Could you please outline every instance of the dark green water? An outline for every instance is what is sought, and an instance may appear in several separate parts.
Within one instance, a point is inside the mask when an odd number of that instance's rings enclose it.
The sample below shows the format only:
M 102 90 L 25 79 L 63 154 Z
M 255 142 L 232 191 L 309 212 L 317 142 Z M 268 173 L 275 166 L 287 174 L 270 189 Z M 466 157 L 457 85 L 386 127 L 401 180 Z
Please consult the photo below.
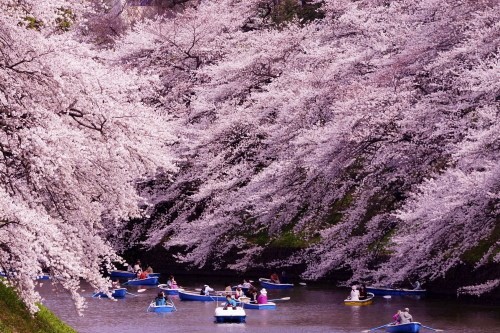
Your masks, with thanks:
M 343 333 L 348 332 L 357 332 L 382 325 L 391 321 L 391 317 L 397 309 L 408 307 L 415 320 L 427 326 L 453 333 L 500 333 L 500 306 L 471 304 L 461 300 L 424 297 L 420 298 L 399 296 L 393 296 L 389 299 L 377 296 L 372 305 L 357 307 L 347 306 L 342 303 L 348 294 L 348 289 L 296 285 L 295 289 L 279 291 L 268 290 L 269 299 L 289 296 L 291 300 L 279 302 L 276 310 L 246 310 L 247 319 L 245 324 L 214 324 L 215 303 L 189 302 L 173 299 L 178 311 L 164 314 L 146 313 L 147 306 L 159 290 L 152 286 L 142 293 L 137 292 L 138 287 L 129 287 L 129 292 L 137 293 L 137 298 L 129 295 L 123 300 L 91 299 L 92 289 L 82 293 L 88 297 L 88 306 L 83 317 L 77 316 L 71 301 L 66 293 L 53 291 L 49 282 L 39 288 L 45 304 L 62 319 L 81 333 L 129 333 L 146 332 L 150 333 L 169 332 L 267 332 L 298 332 L 302 333 L 325 332 Z M 214 282 L 211 286 L 220 290 L 223 286 Z M 184 285 L 184 287 L 197 288 L 200 284 Z M 420 332 L 433 332 L 423 328 Z M 81 288 L 88 289 L 88 285 Z

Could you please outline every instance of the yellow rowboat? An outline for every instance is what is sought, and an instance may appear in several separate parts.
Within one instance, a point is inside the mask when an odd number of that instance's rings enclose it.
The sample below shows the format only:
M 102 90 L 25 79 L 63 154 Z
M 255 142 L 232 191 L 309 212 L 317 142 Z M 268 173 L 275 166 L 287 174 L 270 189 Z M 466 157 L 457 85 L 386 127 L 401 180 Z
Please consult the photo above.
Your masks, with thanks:
M 355 306 L 359 306 L 368 305 L 372 304 L 374 296 L 376 296 L 372 293 L 367 293 L 367 298 L 360 300 L 351 300 L 349 297 L 343 301 L 345 305 Z

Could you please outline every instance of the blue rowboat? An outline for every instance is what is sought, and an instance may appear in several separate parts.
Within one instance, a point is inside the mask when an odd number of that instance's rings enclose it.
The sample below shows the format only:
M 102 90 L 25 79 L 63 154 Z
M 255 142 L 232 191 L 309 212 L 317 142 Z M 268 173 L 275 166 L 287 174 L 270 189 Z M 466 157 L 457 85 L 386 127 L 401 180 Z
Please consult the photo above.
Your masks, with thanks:
M 244 303 L 242 304 L 244 309 L 263 310 L 275 310 L 276 308 L 276 304 L 272 302 L 268 302 L 264 304 L 248 303 Z
M 230 306 L 226 308 L 224 307 L 217 307 L 215 310 L 215 323 L 244 323 L 246 320 L 246 314 L 243 308 L 239 306 L 233 308 Z
M 158 288 L 162 290 L 165 294 L 166 295 L 179 295 L 179 291 L 184 291 L 184 289 L 180 288 L 168 288 L 168 285 L 166 284 L 160 284 L 159 286 L 158 284 Z
M 262 287 L 269 289 L 289 289 L 294 287 L 294 285 L 293 284 L 283 283 L 274 283 L 269 279 L 263 278 L 259 278 L 259 281 Z
M 386 331 L 392 333 L 418 333 L 422 325 L 418 322 L 411 322 L 409 323 L 402 324 L 390 325 L 386 326 Z
M 126 288 L 116 288 L 118 289 L 113 289 L 112 296 L 114 298 L 123 298 L 126 296 L 127 290 Z M 100 293 L 96 293 L 91 297 L 106 298 L 109 296 L 107 294 L 103 292 L 98 292 Z
M 149 278 L 141 279 L 135 279 L 129 280 L 126 282 L 122 284 L 124 285 L 157 285 L 158 283 L 158 277 L 147 277 Z
M 226 300 L 226 296 L 222 295 L 200 295 L 199 293 L 186 291 L 184 290 L 179 290 L 178 293 L 180 300 L 187 301 L 200 301 L 207 302 L 220 301 L 224 301 Z
M 155 301 L 152 301 L 148 307 L 147 312 L 153 312 L 160 313 L 171 312 L 176 311 L 176 308 L 174 304 L 170 302 L 164 305 L 157 305 L 156 306 Z
M 381 287 L 370 286 L 366 287 L 367 292 L 370 292 L 376 295 L 423 295 L 427 292 L 426 291 L 425 289 L 400 289 Z
M 110 277 L 113 278 L 133 279 L 137 277 L 136 273 L 128 271 L 118 270 L 114 270 L 110 272 Z M 149 273 L 148 276 L 151 277 L 159 277 L 160 275 L 160 273 Z

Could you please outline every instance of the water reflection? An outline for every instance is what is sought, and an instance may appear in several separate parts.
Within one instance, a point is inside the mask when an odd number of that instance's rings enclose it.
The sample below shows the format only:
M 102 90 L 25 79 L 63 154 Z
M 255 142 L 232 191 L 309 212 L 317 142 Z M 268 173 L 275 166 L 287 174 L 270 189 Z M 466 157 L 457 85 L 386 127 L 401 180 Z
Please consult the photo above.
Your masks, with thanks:
M 138 331 L 151 333 L 162 332 L 176 333 L 197 332 L 222 332 L 311 333 L 330 332 L 337 333 L 358 332 L 390 322 L 397 309 L 409 308 L 414 319 L 430 327 L 446 329 L 446 332 L 461 333 L 498 333 L 500 325 L 500 306 L 479 306 L 458 302 L 454 300 L 419 299 L 395 296 L 389 299 L 377 296 L 371 306 L 345 306 L 343 301 L 348 293 L 348 289 L 333 289 L 310 286 L 281 291 L 268 290 L 268 297 L 272 299 L 290 296 L 290 301 L 277 301 L 277 310 L 247 310 L 247 324 L 214 324 L 215 302 L 192 302 L 180 301 L 177 296 L 171 298 L 179 311 L 171 313 L 160 313 L 146 312 L 147 307 L 158 291 L 156 287 L 143 288 L 129 287 L 128 291 L 136 296 L 129 295 L 115 302 L 105 299 L 90 298 L 93 292 L 88 285 L 82 285 L 83 293 L 88 299 L 88 306 L 83 317 L 78 317 L 67 293 L 53 290 L 51 283 L 45 283 L 39 287 L 45 304 L 61 318 L 81 333 L 137 333 Z M 188 286 L 193 289 L 198 287 L 198 283 Z

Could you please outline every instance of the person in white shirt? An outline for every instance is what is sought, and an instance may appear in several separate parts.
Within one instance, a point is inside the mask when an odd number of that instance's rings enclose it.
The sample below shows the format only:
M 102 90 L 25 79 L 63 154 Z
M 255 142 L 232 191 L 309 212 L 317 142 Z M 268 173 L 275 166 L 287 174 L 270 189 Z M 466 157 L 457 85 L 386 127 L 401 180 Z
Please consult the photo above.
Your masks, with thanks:
M 350 300 L 354 301 L 358 301 L 359 299 L 359 295 L 360 295 L 359 291 L 356 286 L 352 286 L 352 289 L 350 295 Z

